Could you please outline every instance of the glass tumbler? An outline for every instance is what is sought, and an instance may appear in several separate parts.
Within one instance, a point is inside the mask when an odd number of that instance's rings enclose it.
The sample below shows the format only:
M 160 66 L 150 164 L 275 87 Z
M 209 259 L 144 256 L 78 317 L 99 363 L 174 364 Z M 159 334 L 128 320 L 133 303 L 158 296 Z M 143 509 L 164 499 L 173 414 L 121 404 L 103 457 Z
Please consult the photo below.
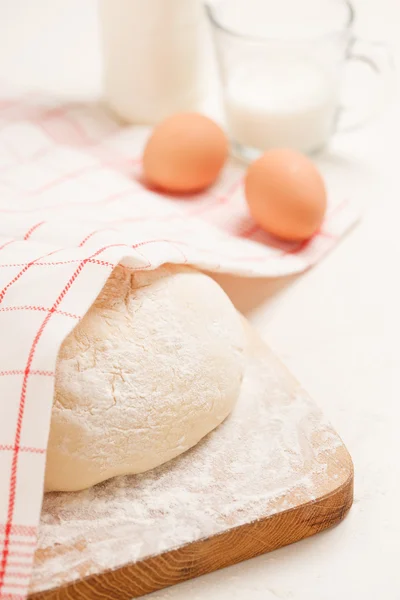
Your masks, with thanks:
M 276 147 L 290 147 L 306 153 L 313 153 L 324 148 L 335 131 L 360 125 L 375 112 L 386 94 L 391 76 L 390 58 L 384 45 L 355 39 L 353 33 L 354 11 L 352 5 L 345 0 L 215 0 L 205 5 L 212 28 L 222 85 L 227 126 L 234 153 L 247 161 L 255 158 L 263 151 Z M 343 106 L 342 96 L 345 67 L 351 60 L 370 69 L 369 92 L 350 109 Z M 378 87 L 373 79 L 381 79 Z M 353 79 L 351 85 L 357 87 Z

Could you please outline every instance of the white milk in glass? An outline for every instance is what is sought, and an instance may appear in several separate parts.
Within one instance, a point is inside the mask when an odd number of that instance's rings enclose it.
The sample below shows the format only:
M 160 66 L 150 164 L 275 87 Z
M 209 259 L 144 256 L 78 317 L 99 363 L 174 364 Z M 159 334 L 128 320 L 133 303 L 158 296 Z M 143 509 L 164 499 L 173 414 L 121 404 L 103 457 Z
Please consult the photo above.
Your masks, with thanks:
M 312 152 L 321 149 L 327 142 L 333 130 L 337 113 L 339 87 L 336 79 L 329 70 L 306 58 L 290 58 L 278 55 L 276 58 L 270 57 L 254 65 L 248 64 L 238 68 L 227 83 L 225 90 L 225 100 L 227 121 L 230 135 L 234 142 L 251 150 L 265 150 L 276 147 L 289 147 L 305 152 Z

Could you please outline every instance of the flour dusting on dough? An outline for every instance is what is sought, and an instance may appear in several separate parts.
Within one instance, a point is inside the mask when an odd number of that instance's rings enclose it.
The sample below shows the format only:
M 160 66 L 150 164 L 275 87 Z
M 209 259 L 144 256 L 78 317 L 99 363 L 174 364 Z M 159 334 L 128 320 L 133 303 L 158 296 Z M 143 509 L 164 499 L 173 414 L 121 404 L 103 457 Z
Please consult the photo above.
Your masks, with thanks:
M 168 265 L 153 271 L 135 272 L 117 266 L 90 310 L 64 342 L 59 353 L 46 469 L 45 488 L 50 491 L 72 491 L 81 490 L 117 475 L 140 473 L 158 466 L 188 450 L 223 421 L 231 411 L 238 397 L 243 376 L 245 339 L 241 319 L 227 295 L 210 277 L 185 266 Z

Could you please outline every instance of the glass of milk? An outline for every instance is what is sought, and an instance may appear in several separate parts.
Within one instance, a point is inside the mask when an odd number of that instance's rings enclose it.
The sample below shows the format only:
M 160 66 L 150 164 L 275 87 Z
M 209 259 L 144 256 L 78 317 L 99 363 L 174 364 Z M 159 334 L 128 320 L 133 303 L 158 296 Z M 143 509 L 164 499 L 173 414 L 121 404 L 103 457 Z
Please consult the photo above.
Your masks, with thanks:
M 352 31 L 354 10 L 347 0 L 214 0 L 206 5 L 213 32 L 222 82 L 227 125 L 235 154 L 247 160 L 251 160 L 267 149 L 275 147 L 290 147 L 306 153 L 314 153 L 324 148 L 347 110 L 347 125 L 355 126 L 376 110 L 377 93 L 367 95 L 351 113 L 341 105 L 343 71 L 347 61 L 360 61 L 385 83 L 388 79 L 390 69 L 389 60 L 381 45 L 355 40 Z

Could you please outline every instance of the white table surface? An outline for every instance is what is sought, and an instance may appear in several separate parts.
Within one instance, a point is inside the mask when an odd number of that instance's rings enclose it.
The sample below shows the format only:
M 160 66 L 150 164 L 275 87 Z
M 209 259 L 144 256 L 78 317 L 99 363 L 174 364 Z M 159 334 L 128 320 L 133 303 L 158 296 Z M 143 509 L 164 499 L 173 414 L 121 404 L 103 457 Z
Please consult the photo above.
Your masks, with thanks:
M 210 575 L 152 594 L 154 600 L 244 599 L 253 600 L 333 600 L 338 598 L 370 600 L 398 600 L 400 596 L 400 577 L 398 541 L 400 526 L 397 507 L 400 495 L 399 459 L 400 455 L 399 419 L 400 329 L 399 239 L 400 223 L 400 105 L 397 97 L 381 117 L 372 124 L 355 133 L 337 136 L 331 148 L 336 168 L 332 176 L 340 177 L 365 210 L 362 222 L 318 267 L 292 281 L 248 281 L 246 288 L 247 300 L 240 296 L 238 283 L 231 277 L 222 277 L 221 281 L 234 300 L 253 322 L 270 345 L 285 362 L 327 414 L 350 450 L 355 464 L 355 502 L 350 514 L 340 526 L 307 540 Z M 95 0 L 0 0 L 0 79 L 44 89 L 81 95 L 99 91 L 100 67 Z M 391 42 L 394 56 L 400 58 L 400 0 L 357 0 L 357 30 L 360 35 Z

